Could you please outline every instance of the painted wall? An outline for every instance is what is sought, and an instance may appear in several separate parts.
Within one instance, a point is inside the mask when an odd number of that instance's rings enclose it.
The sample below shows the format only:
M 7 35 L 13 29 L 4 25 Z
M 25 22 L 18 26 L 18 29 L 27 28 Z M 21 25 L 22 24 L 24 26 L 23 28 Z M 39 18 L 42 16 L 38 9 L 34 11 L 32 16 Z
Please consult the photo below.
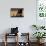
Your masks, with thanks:
M 0 0 L 0 34 L 2 34 L 6 32 L 10 32 L 10 28 L 13 27 L 17 27 L 15 26 L 19 27 L 19 32 L 29 32 L 31 37 L 32 37 L 32 32 L 33 32 L 31 28 L 32 23 L 33 24 L 36 24 L 36 0 Z M 11 18 L 10 15 L 10 8 L 24 8 L 24 17 L 22 18 Z M 0 36 L 0 38 L 1 38 L 1 37 Z

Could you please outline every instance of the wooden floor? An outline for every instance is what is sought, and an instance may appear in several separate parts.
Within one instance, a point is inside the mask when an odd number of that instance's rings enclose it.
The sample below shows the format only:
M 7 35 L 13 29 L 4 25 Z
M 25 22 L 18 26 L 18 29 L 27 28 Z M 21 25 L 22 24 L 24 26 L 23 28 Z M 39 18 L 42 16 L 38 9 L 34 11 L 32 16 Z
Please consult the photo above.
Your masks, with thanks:
M 37 46 L 37 43 L 32 43 L 34 42 L 30 43 L 30 46 Z M 7 44 L 9 45 L 6 46 L 15 46 L 15 43 L 11 43 L 13 42 Z M 0 41 L 0 46 L 4 46 L 4 45 L 3 41 L 2 44 Z M 45 44 L 40 46 L 46 46 L 46 43 L 43 43 Z

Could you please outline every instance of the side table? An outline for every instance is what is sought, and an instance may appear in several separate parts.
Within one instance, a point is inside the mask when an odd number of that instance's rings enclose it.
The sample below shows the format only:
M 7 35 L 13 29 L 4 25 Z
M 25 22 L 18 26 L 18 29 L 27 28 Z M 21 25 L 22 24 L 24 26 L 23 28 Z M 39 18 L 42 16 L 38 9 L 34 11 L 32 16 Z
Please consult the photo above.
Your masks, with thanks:
M 5 46 L 7 46 L 7 39 L 8 37 L 6 36 L 16 36 L 16 40 L 15 38 L 16 42 L 16 45 L 14 46 L 18 46 L 18 33 L 13 34 L 7 33 L 5 35 Z

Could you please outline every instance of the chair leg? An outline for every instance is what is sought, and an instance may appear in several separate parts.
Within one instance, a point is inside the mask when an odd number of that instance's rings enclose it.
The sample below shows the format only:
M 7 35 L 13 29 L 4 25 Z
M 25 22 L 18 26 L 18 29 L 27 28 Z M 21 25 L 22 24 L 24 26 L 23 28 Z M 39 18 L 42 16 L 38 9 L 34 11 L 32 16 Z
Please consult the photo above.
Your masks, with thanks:
M 18 33 L 17 35 L 17 46 L 18 46 Z
M 7 42 L 5 40 L 5 46 L 7 46 Z
M 7 34 L 5 34 L 5 40 L 4 43 L 5 41 L 5 46 L 7 46 Z

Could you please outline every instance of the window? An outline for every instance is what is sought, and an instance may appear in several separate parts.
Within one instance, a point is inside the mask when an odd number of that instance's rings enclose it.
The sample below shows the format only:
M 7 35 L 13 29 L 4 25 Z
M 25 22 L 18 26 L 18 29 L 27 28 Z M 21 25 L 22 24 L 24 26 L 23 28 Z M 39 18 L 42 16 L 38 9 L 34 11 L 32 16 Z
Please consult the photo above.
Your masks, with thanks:
M 46 17 L 46 0 L 37 0 L 37 15 L 40 17 Z

